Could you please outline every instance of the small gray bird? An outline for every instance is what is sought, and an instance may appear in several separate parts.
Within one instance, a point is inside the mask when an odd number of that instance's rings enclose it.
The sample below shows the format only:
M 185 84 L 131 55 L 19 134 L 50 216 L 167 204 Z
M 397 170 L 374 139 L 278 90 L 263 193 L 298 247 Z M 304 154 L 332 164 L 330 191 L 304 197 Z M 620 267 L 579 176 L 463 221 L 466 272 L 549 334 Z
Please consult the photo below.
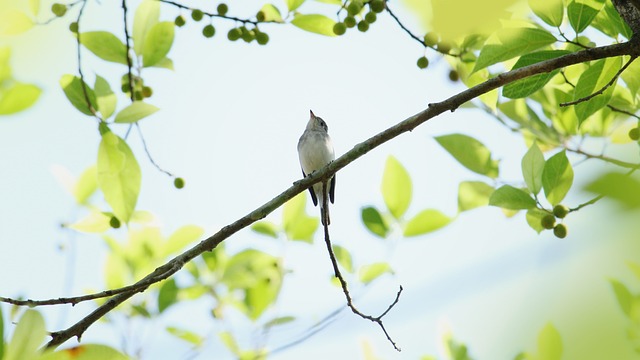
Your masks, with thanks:
M 300 138 L 297 146 L 300 163 L 302 168 L 303 176 L 309 175 L 327 165 L 335 159 L 334 151 L 331 139 L 328 133 L 328 126 L 322 118 L 316 116 L 310 110 L 310 119 L 303 134 Z M 309 188 L 314 206 L 317 206 L 320 202 L 322 224 L 325 225 L 325 217 L 326 219 L 326 225 L 330 225 L 329 213 L 329 209 L 323 209 L 323 204 L 324 194 L 322 190 L 323 186 L 322 181 Z M 328 188 L 329 200 L 334 204 L 335 180 L 335 175 L 328 181 Z

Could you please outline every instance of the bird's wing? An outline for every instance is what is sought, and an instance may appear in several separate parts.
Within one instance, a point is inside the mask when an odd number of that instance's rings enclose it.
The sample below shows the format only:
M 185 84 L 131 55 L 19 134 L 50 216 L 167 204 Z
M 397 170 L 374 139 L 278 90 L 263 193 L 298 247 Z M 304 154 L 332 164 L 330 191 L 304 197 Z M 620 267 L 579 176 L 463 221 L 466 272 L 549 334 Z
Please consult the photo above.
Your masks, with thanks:
M 336 177 L 335 175 L 331 178 L 330 183 L 329 198 L 332 204 L 333 202 L 334 204 L 334 197 L 335 189 Z
M 308 190 L 309 190 L 314 206 L 318 206 L 317 205 L 318 202 L 317 197 L 314 191 L 313 186 L 312 185 Z M 304 169 L 302 169 L 303 178 L 304 177 L 306 177 L 306 175 L 304 171 Z

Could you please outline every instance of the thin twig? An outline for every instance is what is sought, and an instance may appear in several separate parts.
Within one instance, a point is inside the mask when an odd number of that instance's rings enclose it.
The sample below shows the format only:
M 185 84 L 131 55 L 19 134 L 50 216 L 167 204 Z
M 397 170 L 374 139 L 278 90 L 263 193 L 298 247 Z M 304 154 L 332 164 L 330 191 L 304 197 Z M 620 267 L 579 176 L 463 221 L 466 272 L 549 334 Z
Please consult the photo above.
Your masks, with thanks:
M 611 105 L 607 105 L 607 107 L 611 109 L 612 111 L 622 113 L 640 120 L 640 116 L 637 115 L 629 111 L 622 109 L 616 107 Z
M 580 149 L 576 149 L 566 148 L 566 150 L 574 153 L 582 155 L 590 159 L 597 159 L 609 163 L 616 165 L 620 167 L 631 169 L 640 169 L 640 164 L 636 164 L 623 161 L 601 155 L 597 155 L 586 152 Z
M 381 328 L 388 340 L 396 350 L 400 352 L 401 350 L 389 335 L 381 319 L 398 303 L 403 287 L 400 286 L 395 299 L 382 314 L 376 317 L 364 314 L 356 308 L 350 295 L 346 281 L 340 272 L 336 258 L 332 248 L 329 234 L 328 225 L 329 221 L 323 220 L 324 232 L 324 238 L 333 268 L 335 277 L 339 280 L 344 294 L 346 298 L 348 307 L 356 314 L 362 318 L 377 323 Z M 322 211 L 321 216 L 325 217 L 328 204 L 327 195 L 327 179 L 322 184 L 324 196 L 323 197 Z
M 392 11 L 389 7 L 387 1 L 385 1 L 385 8 L 389 14 L 396 22 L 401 28 L 404 31 L 412 38 L 421 44 L 422 46 L 426 47 L 428 46 L 424 43 L 423 39 L 421 39 L 410 31 L 399 19 Z
M 566 42 L 575 45 L 584 49 L 588 49 L 593 48 L 580 43 L 576 41 L 573 41 L 567 38 L 560 28 L 561 27 L 557 27 L 558 31 L 560 35 L 565 41 Z
M 133 63 L 132 65 L 131 53 L 130 38 L 128 30 L 128 21 L 127 16 L 128 10 L 126 0 L 122 0 L 123 18 L 125 38 L 126 53 L 127 69 L 127 74 L 129 85 L 130 99 L 133 103 L 135 101 L 134 88 L 133 78 L 132 71 Z
M 598 201 L 604 197 L 604 195 L 599 195 L 586 202 L 581 204 L 574 208 L 569 209 L 569 212 L 573 212 L 577 211 L 586 206 L 594 204 Z
M 158 170 L 162 172 L 171 177 L 174 177 L 174 175 L 160 167 L 154 160 L 149 150 L 148 149 L 146 142 L 139 124 L 139 122 L 136 122 L 135 125 L 137 129 L 140 136 L 141 141 L 143 145 L 144 150 L 147 155 L 147 156 L 150 161 L 156 168 Z
M 256 26 L 260 23 L 279 23 L 275 21 L 262 21 L 262 22 L 246 19 L 241 19 L 241 18 L 224 15 L 222 15 L 215 13 L 211 13 L 203 11 L 203 15 L 231 20 L 245 24 L 249 23 Z M 157 0 L 157 1 L 168 4 L 172 5 L 181 9 L 190 10 L 194 10 L 194 8 L 169 0 Z
M 632 56 L 626 64 L 613 76 L 611 80 L 600 89 L 593 93 L 588 96 L 569 102 L 559 104 L 560 107 L 564 107 L 578 104 L 582 102 L 588 101 L 596 96 L 600 95 L 608 88 L 615 83 L 617 79 L 638 56 Z
M 76 36 L 77 54 L 78 70 L 80 78 L 81 87 L 84 99 L 90 112 L 100 121 L 102 121 L 89 97 L 87 86 L 84 79 L 84 75 L 82 69 L 81 46 L 81 40 L 80 21 L 85 8 L 87 4 L 87 0 L 82 0 L 82 4 L 80 8 L 76 22 L 78 26 Z

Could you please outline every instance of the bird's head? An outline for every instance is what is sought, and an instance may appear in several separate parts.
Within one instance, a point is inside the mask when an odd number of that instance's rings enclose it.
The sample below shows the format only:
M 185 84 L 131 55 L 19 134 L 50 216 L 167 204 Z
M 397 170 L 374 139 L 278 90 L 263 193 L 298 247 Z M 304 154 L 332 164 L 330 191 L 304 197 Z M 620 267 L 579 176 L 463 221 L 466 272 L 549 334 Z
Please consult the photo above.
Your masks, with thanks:
M 328 127 L 325 121 L 321 118 L 317 116 L 310 110 L 310 119 L 307 125 L 307 129 L 313 130 L 314 129 L 318 130 L 321 129 L 325 131 L 326 132 L 328 132 Z

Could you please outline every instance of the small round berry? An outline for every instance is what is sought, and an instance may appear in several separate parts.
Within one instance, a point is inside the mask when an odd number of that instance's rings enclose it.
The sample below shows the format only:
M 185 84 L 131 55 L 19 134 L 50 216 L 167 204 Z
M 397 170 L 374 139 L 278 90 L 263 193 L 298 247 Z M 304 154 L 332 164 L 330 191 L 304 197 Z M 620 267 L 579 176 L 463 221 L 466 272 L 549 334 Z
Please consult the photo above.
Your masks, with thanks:
M 638 141 L 640 138 L 640 128 L 636 127 L 631 129 L 628 134 L 629 138 L 634 141 Z
M 567 228 L 564 224 L 560 223 L 562 224 L 557 224 L 553 229 L 554 235 L 559 238 L 565 238 L 567 235 Z
M 144 97 L 142 91 L 134 91 L 134 100 L 136 101 L 140 101 L 144 99 Z
M 369 23 L 364 20 L 361 20 L 357 25 L 358 30 L 362 32 L 366 32 L 369 28 Z
M 78 33 L 79 27 L 77 22 L 71 22 L 69 26 L 69 30 L 73 33 Z
M 338 35 L 339 36 L 345 34 L 346 32 L 347 27 L 346 27 L 345 23 L 341 22 L 336 22 L 338 23 L 334 24 L 333 29 L 334 34 Z
M 559 204 L 553 208 L 553 214 L 558 218 L 565 218 L 568 213 L 569 213 L 569 209 L 566 206 Z
M 269 35 L 266 33 L 262 32 L 258 32 L 257 34 L 256 32 L 256 41 L 261 45 L 266 45 L 269 41 Z
M 554 216 L 550 214 L 546 214 L 541 220 L 541 224 L 544 229 L 553 229 L 556 223 L 556 220 Z
M 181 27 L 185 25 L 186 24 L 186 20 L 185 20 L 184 16 L 180 15 L 175 18 L 174 22 L 176 26 Z
M 144 98 L 148 98 L 152 96 L 153 95 L 153 91 L 151 87 L 147 86 L 143 86 L 141 91 Z
M 424 36 L 424 40 L 423 41 L 426 46 L 432 47 L 436 45 L 438 41 L 438 36 L 437 34 L 433 32 L 429 32 Z
M 198 21 L 202 20 L 204 14 L 201 10 L 197 9 L 195 9 L 191 12 L 191 16 L 193 20 Z
M 256 14 L 256 18 L 258 22 L 262 22 L 265 21 L 266 17 L 265 13 L 263 11 L 260 11 Z
M 217 6 L 217 13 L 222 16 L 225 16 L 228 11 L 228 6 L 224 3 L 222 3 Z
M 240 29 L 238 28 L 233 28 L 231 29 L 230 29 L 227 35 L 227 36 L 230 41 L 235 41 L 239 39 L 241 37 L 242 33 Z
M 112 228 L 117 229 L 121 227 L 121 223 L 117 217 L 113 216 L 110 219 L 109 223 Z
M 344 24 L 345 24 L 347 28 L 351 28 L 355 27 L 357 23 L 355 18 L 351 16 L 347 16 L 344 20 Z
M 363 6 L 361 1 L 356 0 L 352 0 L 347 7 L 347 13 L 352 16 L 356 15 L 357 14 L 361 11 Z
M 445 42 L 440 42 L 439 44 L 438 42 L 437 49 L 438 51 L 444 54 L 448 54 L 449 53 L 451 49 L 451 45 Z
M 178 189 L 182 189 L 185 185 L 185 182 L 183 178 L 179 177 L 178 177 L 174 179 L 174 187 Z
M 428 58 L 423 56 L 424 57 L 420 57 L 417 61 L 417 65 L 420 69 L 424 69 L 428 67 L 429 63 L 429 62 Z
M 212 24 L 208 24 L 210 25 L 207 25 L 203 28 L 202 33 L 206 38 L 210 38 L 214 36 L 215 32 L 215 29 L 213 25 Z
M 53 3 L 51 9 L 52 13 L 58 17 L 61 17 L 65 15 L 67 10 L 67 6 L 63 4 L 57 3 Z
M 453 82 L 457 82 L 459 79 L 459 73 L 455 70 L 451 70 L 448 75 L 450 80 Z
M 374 12 L 369 12 L 365 15 L 364 20 L 366 21 L 370 24 L 374 23 L 377 19 L 376 13 Z
M 385 10 L 385 1 L 383 0 L 372 0 L 369 4 L 370 8 L 373 12 L 380 13 Z

